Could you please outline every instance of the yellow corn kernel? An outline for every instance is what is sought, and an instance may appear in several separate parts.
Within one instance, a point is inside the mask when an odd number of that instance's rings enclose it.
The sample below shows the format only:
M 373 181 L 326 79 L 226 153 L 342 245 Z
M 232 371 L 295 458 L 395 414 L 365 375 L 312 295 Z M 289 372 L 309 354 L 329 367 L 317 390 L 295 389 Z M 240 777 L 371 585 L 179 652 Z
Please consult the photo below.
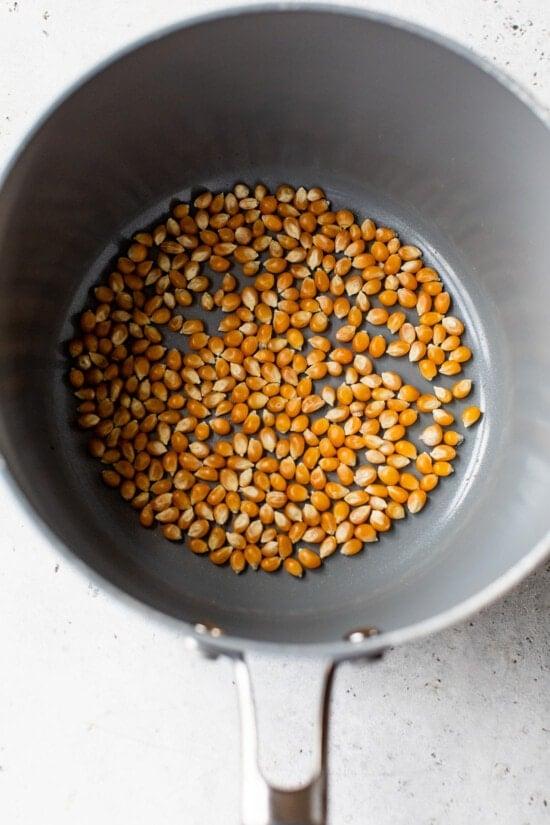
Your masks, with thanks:
M 415 465 L 417 470 L 424 475 L 432 472 L 432 468 L 433 464 L 432 460 L 430 456 L 427 452 L 422 452 L 424 453 L 419 454 L 416 460 Z
M 435 363 L 430 358 L 419 360 L 418 367 L 420 372 L 423 378 L 429 381 L 433 380 L 437 373 L 437 367 Z
M 463 423 L 465 427 L 469 427 L 476 423 L 480 418 L 482 414 L 480 409 L 476 406 L 470 406 L 463 410 L 461 417 Z
M 399 392 L 398 397 L 403 400 L 410 403 L 417 401 L 420 396 L 420 392 L 414 386 L 410 385 L 403 385 Z
M 439 482 L 439 477 L 434 473 L 431 473 L 424 475 L 420 482 L 420 489 L 426 492 L 429 492 L 435 488 Z
M 415 459 L 417 456 L 417 449 L 415 445 L 411 442 L 406 440 L 399 440 L 395 445 L 395 451 L 400 455 L 405 457 L 409 459 Z
M 461 379 L 453 385 L 452 389 L 452 393 L 455 398 L 460 399 L 466 398 L 470 394 L 472 387 L 472 381 L 469 379 Z
M 402 472 L 400 478 L 400 486 L 406 490 L 411 491 L 418 489 L 419 483 L 417 477 L 412 474 L 407 472 Z
M 445 477 L 453 473 L 454 469 L 451 464 L 447 461 L 441 460 L 443 461 L 435 461 L 433 465 L 433 471 L 437 476 L 441 477 Z
M 462 442 L 464 437 L 459 433 L 455 431 L 445 431 L 443 438 L 444 443 L 450 446 L 454 447 L 458 445 Z
M 439 371 L 442 375 L 451 376 L 461 373 L 462 369 L 460 362 L 447 360 L 440 366 Z
M 466 346 L 460 346 L 450 352 L 449 361 L 462 363 L 466 362 L 472 358 L 472 354 L 470 349 Z

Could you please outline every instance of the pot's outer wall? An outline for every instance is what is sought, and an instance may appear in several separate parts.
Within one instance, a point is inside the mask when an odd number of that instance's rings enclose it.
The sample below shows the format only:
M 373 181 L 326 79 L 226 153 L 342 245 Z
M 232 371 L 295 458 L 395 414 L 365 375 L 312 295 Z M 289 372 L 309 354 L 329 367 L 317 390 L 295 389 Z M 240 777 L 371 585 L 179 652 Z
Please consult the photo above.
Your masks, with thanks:
M 545 127 L 524 104 L 480 68 L 429 39 L 366 17 L 314 11 L 250 12 L 184 27 L 141 47 L 101 71 L 64 102 L 35 134 L 11 171 L 0 197 L 0 387 L 0 447 L 17 481 L 41 517 L 79 557 L 127 592 L 180 619 L 216 623 L 229 635 L 280 642 L 332 642 L 354 627 L 373 625 L 390 632 L 430 618 L 465 601 L 503 575 L 545 537 L 549 522 L 550 450 L 548 381 L 550 353 L 545 322 L 550 296 L 550 280 L 541 246 L 550 235 L 550 135 Z M 60 342 L 72 335 L 69 317 L 129 229 L 162 213 L 176 193 L 188 196 L 195 186 L 229 186 L 237 180 L 324 185 L 334 201 L 397 227 L 405 239 L 419 242 L 459 298 L 456 313 L 465 318 L 477 357 L 472 368 L 486 419 L 463 447 L 455 479 L 446 480 L 422 515 L 408 520 L 358 559 L 332 558 L 321 573 L 297 582 L 289 576 L 251 574 L 238 578 L 143 530 L 124 504 L 98 482 L 97 466 L 85 460 L 81 438 L 68 429 L 73 407 L 62 381 L 65 366 Z M 402 364 L 388 360 L 401 373 Z

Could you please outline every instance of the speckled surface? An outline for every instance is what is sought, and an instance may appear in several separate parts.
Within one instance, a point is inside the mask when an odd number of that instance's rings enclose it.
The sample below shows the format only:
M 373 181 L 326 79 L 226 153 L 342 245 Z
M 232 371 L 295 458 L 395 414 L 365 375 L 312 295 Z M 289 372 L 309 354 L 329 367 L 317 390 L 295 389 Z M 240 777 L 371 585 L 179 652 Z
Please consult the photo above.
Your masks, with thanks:
M 238 825 L 238 716 L 230 663 L 207 663 L 185 652 L 181 632 L 112 599 L 61 560 L 21 512 L 4 489 L 0 495 L 1 550 L 0 581 L 0 821 L 16 825 L 78 825 L 131 823 L 135 825 Z M 534 825 L 550 821 L 550 565 L 545 566 L 507 598 L 464 625 L 389 654 L 379 663 L 343 665 L 336 678 L 331 731 L 330 825 L 461 825 L 465 822 Z M 66 0 L 0 0 L 0 157 L 7 157 L 31 123 L 68 84 L 99 60 L 151 30 L 182 18 L 181 5 L 166 0 L 77 3 Z M 542 105 L 550 106 L 550 7 L 539 0 L 448 0 L 388 0 L 382 3 L 355 3 L 406 17 L 457 39 L 499 65 L 527 87 Z M 262 665 L 257 678 L 268 711 L 261 720 L 267 744 L 263 757 L 273 779 L 287 783 L 303 777 L 308 764 L 312 683 L 310 668 L 283 663 Z M 223 7 L 226 3 L 187 0 L 185 14 Z M 282 725 L 290 728 L 287 747 L 283 747 Z

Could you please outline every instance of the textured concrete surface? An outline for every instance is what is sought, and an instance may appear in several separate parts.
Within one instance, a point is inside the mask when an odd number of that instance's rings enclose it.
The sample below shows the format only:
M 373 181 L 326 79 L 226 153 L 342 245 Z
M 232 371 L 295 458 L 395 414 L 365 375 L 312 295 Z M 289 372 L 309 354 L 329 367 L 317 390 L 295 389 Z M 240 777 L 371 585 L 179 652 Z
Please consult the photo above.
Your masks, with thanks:
M 0 580 L 0 821 L 14 825 L 79 825 L 131 823 L 135 825 L 238 825 L 238 722 L 235 690 L 228 662 L 207 663 L 185 653 L 180 630 L 118 603 L 63 561 L 33 527 L 6 491 L 0 494 L 1 551 Z M 460 825 L 464 822 L 537 825 L 550 821 L 550 680 L 549 676 L 550 570 L 548 564 L 506 599 L 463 626 L 389 654 L 377 665 L 343 665 L 336 679 L 331 736 L 330 825 Z M 226 4 L 188 0 L 184 6 L 167 0 L 76 3 L 69 0 L 0 0 L 0 158 L 5 158 L 40 112 L 70 83 L 94 63 L 142 34 L 192 13 Z M 550 9 L 538 0 L 388 0 L 364 5 L 408 18 L 459 40 L 496 63 L 525 85 L 543 105 L 550 105 Z M 262 721 L 267 743 L 263 755 L 271 777 L 287 783 L 304 775 L 310 752 L 312 685 L 309 669 L 265 664 L 258 672 L 258 687 L 267 702 Z M 289 727 L 288 747 L 283 747 L 282 725 Z

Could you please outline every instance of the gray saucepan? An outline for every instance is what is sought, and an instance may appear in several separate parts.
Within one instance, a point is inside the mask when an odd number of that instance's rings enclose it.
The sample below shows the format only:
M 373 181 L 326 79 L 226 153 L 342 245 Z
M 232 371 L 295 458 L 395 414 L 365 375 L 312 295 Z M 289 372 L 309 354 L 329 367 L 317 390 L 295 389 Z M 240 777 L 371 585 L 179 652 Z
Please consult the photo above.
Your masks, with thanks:
M 310 784 L 293 792 L 270 787 L 256 765 L 254 715 L 246 661 L 254 651 L 320 659 L 328 686 L 335 662 L 354 657 L 373 657 L 385 649 L 461 620 L 513 586 L 543 559 L 548 549 L 550 470 L 550 350 L 547 325 L 550 285 L 544 245 L 550 236 L 550 134 L 544 116 L 509 81 L 456 46 L 398 21 L 352 9 L 281 4 L 214 14 L 154 36 L 102 66 L 69 92 L 33 131 L 9 167 L 0 194 L 0 447 L 5 477 L 61 548 L 141 604 L 181 621 L 193 642 L 206 654 L 234 657 L 242 701 L 243 765 L 243 822 L 247 825 L 319 825 L 325 821 L 325 767 L 327 700 L 321 712 L 315 774 Z M 469 370 L 484 417 L 465 442 L 454 478 L 441 485 L 428 507 L 356 558 L 333 557 L 323 570 L 298 581 L 287 575 L 231 574 L 139 527 L 129 508 L 103 485 L 73 425 L 73 403 L 64 379 L 66 365 L 62 343 L 72 335 L 74 313 L 129 233 L 165 212 L 175 197 L 188 197 L 200 188 L 224 189 L 238 181 L 322 185 L 336 206 L 346 206 L 396 228 L 408 242 L 418 243 L 448 284 L 476 355 Z

